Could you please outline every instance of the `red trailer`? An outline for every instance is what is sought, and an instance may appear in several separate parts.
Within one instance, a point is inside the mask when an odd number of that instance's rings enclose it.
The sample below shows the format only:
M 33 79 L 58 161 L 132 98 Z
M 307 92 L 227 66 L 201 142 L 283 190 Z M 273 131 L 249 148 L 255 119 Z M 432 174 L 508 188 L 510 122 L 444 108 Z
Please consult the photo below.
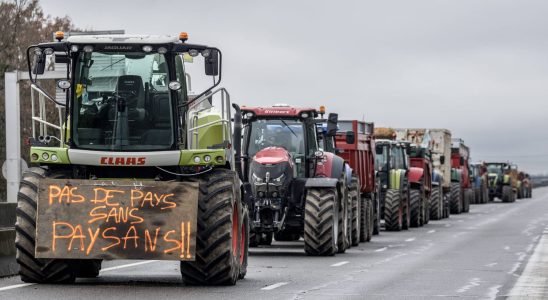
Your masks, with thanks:
M 469 204 L 475 202 L 475 196 L 470 181 L 469 162 L 470 152 L 469 148 L 465 145 L 463 140 L 459 138 L 452 138 L 451 157 L 451 179 L 452 183 L 451 194 L 451 213 L 458 214 L 464 212 L 469 212 Z
M 338 150 L 338 156 L 342 157 L 350 166 L 355 174 L 356 185 L 359 186 L 358 205 L 353 206 L 353 210 L 360 210 L 360 214 L 352 214 L 360 216 L 359 237 L 359 241 L 369 241 L 372 234 L 378 234 L 379 228 L 379 209 L 378 192 L 375 174 L 375 140 L 373 135 L 374 127 L 374 123 L 365 122 L 354 120 L 338 120 L 338 126 L 339 128 L 336 137 L 336 146 Z M 355 138 L 353 143 L 347 143 L 349 134 L 353 134 Z

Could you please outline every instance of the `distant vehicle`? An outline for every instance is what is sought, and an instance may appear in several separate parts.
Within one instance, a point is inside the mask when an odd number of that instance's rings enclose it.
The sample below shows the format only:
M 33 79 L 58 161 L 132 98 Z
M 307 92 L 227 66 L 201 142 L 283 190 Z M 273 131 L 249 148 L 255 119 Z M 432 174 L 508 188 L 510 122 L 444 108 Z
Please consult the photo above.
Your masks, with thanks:
M 504 202 L 514 202 L 516 198 L 514 191 L 514 185 L 513 180 L 510 174 L 510 167 L 509 163 L 505 162 L 487 162 L 486 164 L 489 180 L 489 195 L 490 201 L 493 201 L 495 197 L 500 199 Z

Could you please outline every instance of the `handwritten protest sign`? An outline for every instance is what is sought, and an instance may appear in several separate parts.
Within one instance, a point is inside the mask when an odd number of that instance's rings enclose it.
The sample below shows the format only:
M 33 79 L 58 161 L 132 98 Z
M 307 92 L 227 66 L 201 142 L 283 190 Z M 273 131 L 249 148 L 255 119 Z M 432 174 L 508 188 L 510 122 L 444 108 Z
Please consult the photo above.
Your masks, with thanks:
M 36 258 L 130 259 L 195 260 L 195 248 L 198 194 L 198 184 L 185 182 L 81 180 L 61 179 L 48 179 L 40 181 L 38 199 Z

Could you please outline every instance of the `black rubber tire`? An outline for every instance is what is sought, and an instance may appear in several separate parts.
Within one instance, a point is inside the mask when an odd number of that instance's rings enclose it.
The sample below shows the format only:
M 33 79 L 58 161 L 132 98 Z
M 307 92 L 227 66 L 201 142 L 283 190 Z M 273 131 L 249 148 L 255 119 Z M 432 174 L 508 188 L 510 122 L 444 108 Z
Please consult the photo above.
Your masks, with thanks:
M 450 213 L 453 214 L 459 214 L 462 212 L 463 208 L 462 206 L 463 202 L 463 196 L 462 189 L 459 182 L 453 182 L 452 184 L 451 182 L 450 201 Z
M 422 208 L 421 201 L 420 191 L 416 189 L 411 189 L 410 192 L 410 226 L 413 227 L 418 227 L 422 226 L 421 216 L 421 212 Z
M 274 234 L 274 239 L 277 241 L 282 241 L 286 242 L 291 241 L 297 241 L 300 239 L 300 235 L 296 233 L 287 232 L 283 231 L 279 231 Z
M 365 198 L 360 198 L 359 206 L 360 208 L 360 222 L 359 241 L 362 242 L 366 242 L 367 240 L 367 234 L 368 236 L 367 229 L 368 223 L 371 222 L 367 219 L 368 215 L 368 210 L 367 203 L 369 199 Z
M 56 172 L 49 172 L 42 168 L 34 167 L 29 169 L 23 174 L 18 195 L 18 202 L 16 210 L 17 221 L 15 225 L 16 235 L 16 259 L 20 268 L 19 273 L 22 281 L 32 283 L 69 283 L 73 282 L 77 276 L 82 277 L 94 277 L 98 276 L 101 266 L 101 260 L 74 260 L 52 259 L 38 259 L 34 257 L 35 249 L 36 227 L 37 201 L 39 181 L 46 178 L 66 178 L 71 176 L 66 171 Z
M 512 200 L 513 196 L 513 192 L 512 187 L 508 185 L 504 185 L 502 188 L 502 202 L 507 203 L 513 202 Z
M 312 256 L 331 256 L 337 253 L 338 223 L 338 193 L 336 188 L 311 188 L 306 191 L 305 206 L 304 235 L 304 249 L 306 254 Z
M 422 194 L 423 198 L 423 207 L 424 207 L 422 212 L 423 220 L 423 225 L 425 225 L 429 223 L 430 219 L 430 211 L 431 199 L 431 195 L 429 198 L 424 191 Z
M 430 208 L 430 219 L 433 220 L 439 220 L 443 218 L 443 213 L 442 211 L 443 207 L 442 203 L 443 199 L 441 194 L 441 190 L 439 187 L 433 186 L 431 195 Z
M 470 204 L 471 200 L 474 196 L 474 192 L 472 189 L 468 188 L 464 190 L 463 205 L 463 213 L 468 213 L 470 209 Z
M 247 272 L 249 252 L 249 236 L 250 230 L 249 217 L 249 213 L 247 207 L 244 210 L 244 215 L 242 219 L 242 235 L 240 235 L 240 247 L 244 246 L 244 254 L 242 258 L 241 256 L 240 263 L 238 279 L 242 279 L 246 277 Z M 242 244 L 243 241 L 243 246 Z
M 360 242 L 361 220 L 361 212 L 362 200 L 360 193 L 360 187 L 358 179 L 355 177 L 352 178 L 352 183 L 349 190 L 349 196 L 351 200 L 351 246 L 358 246 Z
M 371 240 L 373 235 L 374 217 L 375 219 L 374 212 L 374 208 L 373 201 L 370 199 L 366 198 L 365 200 L 366 212 L 367 216 L 366 221 L 367 219 L 366 225 L 367 223 L 366 232 L 366 242 L 372 241 Z
M 241 235 L 241 224 L 234 224 L 234 221 L 239 222 L 241 213 L 243 213 L 240 191 L 237 187 L 238 180 L 235 172 L 224 169 L 215 169 L 205 174 L 188 180 L 199 183 L 199 191 L 196 246 L 196 261 L 181 261 L 180 268 L 183 281 L 186 285 L 234 285 L 239 277 L 240 267 L 240 250 L 239 235 Z M 233 225 L 238 227 L 238 233 L 234 236 Z M 233 244 L 238 245 L 235 250 Z
M 410 227 L 411 219 L 411 215 L 409 203 L 409 195 L 408 191 L 404 192 L 401 198 L 402 199 L 403 211 L 403 218 L 402 229 L 407 231 Z
M 346 178 L 342 177 L 340 186 L 339 195 L 341 200 L 339 204 L 339 215 L 338 236 L 337 240 L 338 242 L 337 249 L 338 253 L 344 253 L 351 245 L 351 227 L 351 203 L 349 195 L 349 189 L 346 183 Z
M 403 205 L 400 191 L 392 189 L 387 189 L 385 199 L 384 211 L 385 229 L 388 231 L 401 231 L 403 226 Z

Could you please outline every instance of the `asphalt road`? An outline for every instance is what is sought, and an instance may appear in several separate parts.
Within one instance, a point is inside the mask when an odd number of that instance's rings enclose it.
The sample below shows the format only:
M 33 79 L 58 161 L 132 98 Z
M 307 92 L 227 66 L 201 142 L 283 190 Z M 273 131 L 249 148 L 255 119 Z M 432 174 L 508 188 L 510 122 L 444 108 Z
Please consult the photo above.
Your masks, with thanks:
M 234 287 L 187 287 L 181 284 L 178 262 L 154 261 L 119 261 L 105 262 L 99 279 L 81 280 L 71 285 L 25 285 L 16 277 L 0 279 L 0 299 L 219 299 L 420 299 L 443 298 L 502 299 L 506 297 L 528 299 L 534 296 L 539 299 L 548 298 L 548 187 L 534 190 L 534 199 L 519 200 L 510 204 L 497 202 L 483 205 L 473 205 L 469 214 L 455 215 L 442 221 L 434 221 L 424 227 L 401 232 L 382 232 L 369 243 L 362 244 L 334 257 L 307 257 L 302 250 L 302 242 L 288 243 L 277 243 L 271 247 L 252 249 L 248 276 Z

